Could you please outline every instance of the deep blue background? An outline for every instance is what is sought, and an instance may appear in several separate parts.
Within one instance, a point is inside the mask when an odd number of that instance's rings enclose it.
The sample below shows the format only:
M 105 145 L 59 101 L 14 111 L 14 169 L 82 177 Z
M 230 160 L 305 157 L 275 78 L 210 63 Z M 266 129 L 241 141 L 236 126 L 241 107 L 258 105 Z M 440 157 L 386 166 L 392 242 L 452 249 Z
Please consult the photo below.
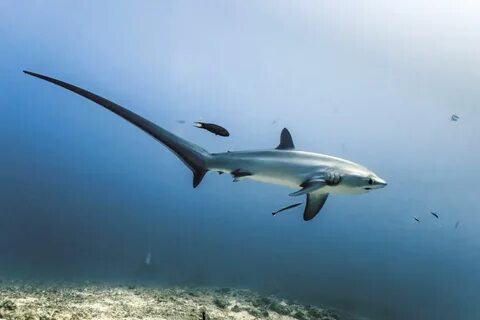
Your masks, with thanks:
M 148 280 L 165 284 L 214 285 L 248 287 L 321 305 L 336 307 L 380 319 L 479 319 L 478 288 L 480 284 L 479 191 L 479 75 L 476 6 L 421 5 L 413 3 L 384 5 L 371 0 L 341 5 L 334 2 L 211 2 L 181 1 L 161 2 L 106 1 L 83 4 L 73 1 L 0 1 L 0 276 L 25 278 L 130 280 L 138 279 L 147 252 L 151 252 L 153 273 Z M 251 182 L 231 183 L 231 177 L 208 174 L 198 189 L 191 189 L 191 172 L 160 144 L 121 119 L 72 93 L 22 74 L 24 69 L 42 73 L 76 84 L 119 103 L 212 152 L 275 147 L 282 127 L 288 126 L 299 149 L 340 156 L 365 165 L 389 182 L 389 187 L 363 196 L 331 196 L 318 218 L 305 224 L 299 208 L 271 217 L 271 211 L 292 203 L 288 189 Z M 231 131 L 230 139 L 216 137 L 189 124 L 200 119 L 221 124 Z M 458 124 L 448 120 L 452 112 L 461 116 Z M 428 212 L 438 211 L 441 219 L 435 220 Z

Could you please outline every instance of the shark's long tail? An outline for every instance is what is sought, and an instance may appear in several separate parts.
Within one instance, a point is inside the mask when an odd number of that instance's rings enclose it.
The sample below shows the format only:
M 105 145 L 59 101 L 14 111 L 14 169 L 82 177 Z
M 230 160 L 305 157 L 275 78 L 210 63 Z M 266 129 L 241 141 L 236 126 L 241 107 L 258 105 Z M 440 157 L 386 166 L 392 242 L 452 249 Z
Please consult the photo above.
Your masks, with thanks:
M 211 156 L 207 151 L 202 148 L 179 137 L 131 111 L 115 103 L 88 91 L 62 81 L 50 77 L 27 71 L 23 72 L 27 74 L 50 82 L 80 95 L 100 105 L 128 121 L 144 131 L 162 143 L 187 165 L 193 173 L 193 187 L 197 187 L 208 170 L 208 161 Z

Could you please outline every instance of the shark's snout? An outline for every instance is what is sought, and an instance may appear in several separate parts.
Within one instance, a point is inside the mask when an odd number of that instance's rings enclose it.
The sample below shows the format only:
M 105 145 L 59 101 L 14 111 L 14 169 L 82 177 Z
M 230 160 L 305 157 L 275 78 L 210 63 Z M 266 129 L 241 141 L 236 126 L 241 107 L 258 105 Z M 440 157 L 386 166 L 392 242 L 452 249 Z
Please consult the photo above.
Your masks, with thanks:
M 380 178 L 377 177 L 375 180 L 376 180 L 376 184 L 380 187 L 384 187 L 388 185 L 388 183 L 384 180 Z
M 372 176 L 374 177 L 370 177 L 368 181 L 368 186 L 364 187 L 364 189 L 368 191 L 376 189 L 385 188 L 383 187 L 387 186 L 387 182 L 383 179 L 382 179 L 377 176 Z

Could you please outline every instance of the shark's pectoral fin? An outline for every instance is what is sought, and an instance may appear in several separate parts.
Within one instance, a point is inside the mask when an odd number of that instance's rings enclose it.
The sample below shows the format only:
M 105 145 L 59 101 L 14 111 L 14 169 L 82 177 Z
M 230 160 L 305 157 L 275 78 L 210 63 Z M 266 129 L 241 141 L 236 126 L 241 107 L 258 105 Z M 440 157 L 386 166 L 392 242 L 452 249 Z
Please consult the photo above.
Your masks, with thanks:
M 291 196 L 298 196 L 306 194 L 317 191 L 325 186 L 328 183 L 323 179 L 313 179 L 305 182 L 300 186 L 303 188 L 295 192 L 288 194 Z
M 279 144 L 276 148 L 278 150 L 288 150 L 296 148 L 294 146 L 293 140 L 289 131 L 287 128 L 284 128 L 281 133 L 280 139 L 280 143 Z
M 303 217 L 305 221 L 308 221 L 314 218 L 322 208 L 325 203 L 327 199 L 329 194 L 327 193 L 313 192 L 307 194 L 307 201 Z

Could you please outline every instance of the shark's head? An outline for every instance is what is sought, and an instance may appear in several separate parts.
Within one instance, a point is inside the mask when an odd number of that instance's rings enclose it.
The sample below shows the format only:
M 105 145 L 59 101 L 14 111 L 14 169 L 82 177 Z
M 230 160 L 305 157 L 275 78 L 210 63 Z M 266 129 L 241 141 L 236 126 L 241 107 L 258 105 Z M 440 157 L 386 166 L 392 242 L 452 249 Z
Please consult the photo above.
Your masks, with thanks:
M 368 191 L 376 189 L 385 188 L 383 187 L 387 186 L 387 182 L 371 171 L 369 175 L 367 175 L 363 180 L 362 178 L 363 185 L 361 186 L 364 190 Z
M 381 178 L 373 172 L 363 167 L 359 166 L 346 171 L 342 175 L 341 184 L 348 193 L 364 193 L 387 186 L 387 182 Z

